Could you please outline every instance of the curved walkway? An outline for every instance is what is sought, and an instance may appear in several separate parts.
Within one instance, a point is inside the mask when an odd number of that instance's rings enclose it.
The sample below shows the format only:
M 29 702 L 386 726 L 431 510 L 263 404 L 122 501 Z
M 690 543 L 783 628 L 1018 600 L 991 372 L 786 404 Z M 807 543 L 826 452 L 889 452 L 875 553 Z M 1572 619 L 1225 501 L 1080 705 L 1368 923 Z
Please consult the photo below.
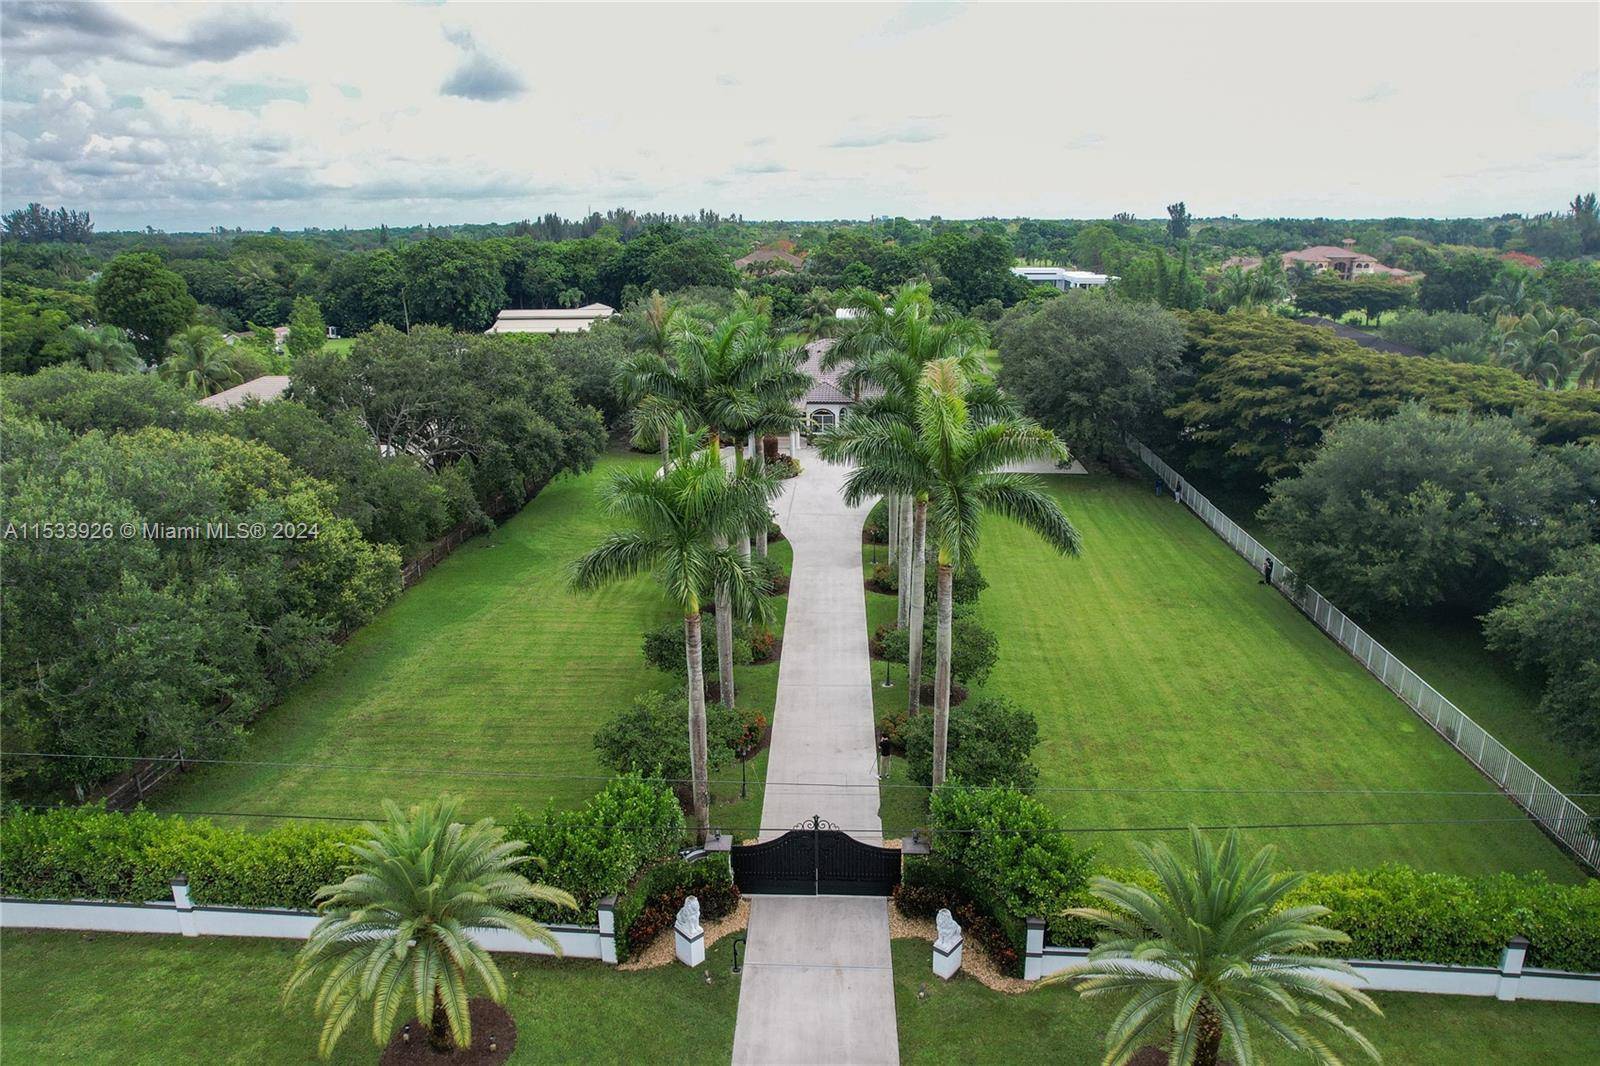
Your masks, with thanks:
M 824 462 L 814 451 L 804 448 L 798 457 L 803 469 L 777 504 L 778 521 L 793 547 L 793 562 L 760 837 L 773 838 L 816 814 L 868 843 L 881 844 L 875 756 L 875 733 L 861 561 L 861 530 L 868 507 L 846 507 L 840 494 L 846 468 Z M 897 1063 L 898 1052 L 886 899 L 857 897 L 753 897 L 733 1054 L 735 1064 Z

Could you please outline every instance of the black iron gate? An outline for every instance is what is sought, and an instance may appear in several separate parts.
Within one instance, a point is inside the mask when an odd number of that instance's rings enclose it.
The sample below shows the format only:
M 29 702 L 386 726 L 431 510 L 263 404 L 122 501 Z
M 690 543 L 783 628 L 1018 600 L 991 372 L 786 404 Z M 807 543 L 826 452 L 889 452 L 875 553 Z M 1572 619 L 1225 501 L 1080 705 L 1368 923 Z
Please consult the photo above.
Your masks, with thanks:
M 776 839 L 752 845 L 736 845 L 730 850 L 734 878 L 742 893 L 888 896 L 901 879 L 901 853 L 899 849 L 879 847 L 856 841 L 830 822 L 815 816 Z

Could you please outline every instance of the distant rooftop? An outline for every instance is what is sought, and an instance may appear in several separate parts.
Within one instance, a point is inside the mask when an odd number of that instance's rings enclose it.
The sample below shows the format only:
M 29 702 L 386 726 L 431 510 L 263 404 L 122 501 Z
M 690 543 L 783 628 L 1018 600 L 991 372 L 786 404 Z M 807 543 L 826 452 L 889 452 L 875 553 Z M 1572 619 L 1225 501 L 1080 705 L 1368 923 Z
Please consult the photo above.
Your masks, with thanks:
M 602 303 L 592 303 L 578 308 L 532 309 L 528 310 L 508 309 L 499 313 L 494 324 L 485 332 L 490 334 L 511 333 L 529 333 L 544 334 L 586 331 L 595 320 L 612 317 L 616 314 L 615 309 Z
M 201 405 L 218 410 L 224 410 L 242 405 L 252 399 L 262 402 L 268 402 L 278 398 L 288 389 L 291 379 L 286 375 L 266 375 L 251 380 L 200 400 Z

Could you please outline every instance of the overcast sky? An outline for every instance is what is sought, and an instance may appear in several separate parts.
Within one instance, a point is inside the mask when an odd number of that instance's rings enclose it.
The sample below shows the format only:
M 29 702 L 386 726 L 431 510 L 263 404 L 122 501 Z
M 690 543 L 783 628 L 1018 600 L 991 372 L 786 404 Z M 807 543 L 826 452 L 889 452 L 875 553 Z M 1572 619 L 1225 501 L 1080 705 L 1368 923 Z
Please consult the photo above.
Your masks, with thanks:
M 1149 218 L 1181 198 L 1195 215 L 1290 216 L 1480 215 L 1551 210 L 1600 183 L 1600 5 L 1159 5 L 541 6 L 469 4 L 135 4 L 3 2 L 2 206 L 37 200 L 92 210 L 99 228 L 297 227 L 492 221 L 614 207 L 684 212 L 706 207 L 751 218 L 819 219 L 879 215 L 1094 217 L 1125 210 Z

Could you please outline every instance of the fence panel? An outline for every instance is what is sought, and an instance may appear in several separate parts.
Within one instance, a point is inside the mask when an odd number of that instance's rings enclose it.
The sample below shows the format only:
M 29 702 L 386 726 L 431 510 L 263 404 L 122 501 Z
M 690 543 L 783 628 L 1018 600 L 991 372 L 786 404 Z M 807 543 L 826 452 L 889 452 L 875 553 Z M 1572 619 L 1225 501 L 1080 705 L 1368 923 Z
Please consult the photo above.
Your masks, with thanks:
M 1323 631 L 1348 652 L 1487 777 L 1491 779 L 1548 832 L 1592 868 L 1600 870 L 1600 842 L 1590 815 L 1514 754 L 1332 604 L 1308 585 L 1296 587 L 1293 572 L 1252 536 L 1222 512 L 1143 443 L 1129 437 L 1128 445 L 1169 486 L 1178 486 L 1178 496 L 1192 512 L 1257 570 L 1264 570 L 1268 559 L 1274 564 L 1273 586 L 1300 609 Z

